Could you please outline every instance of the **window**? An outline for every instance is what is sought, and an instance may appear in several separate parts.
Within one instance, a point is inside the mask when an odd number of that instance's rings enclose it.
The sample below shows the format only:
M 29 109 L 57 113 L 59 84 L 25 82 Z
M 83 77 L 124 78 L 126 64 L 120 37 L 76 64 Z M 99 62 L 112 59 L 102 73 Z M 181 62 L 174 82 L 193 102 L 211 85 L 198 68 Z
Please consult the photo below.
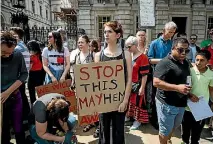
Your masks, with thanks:
M 35 2 L 33 0 L 31 4 L 32 4 L 32 12 L 35 13 Z
M 213 27 L 213 16 L 211 17 L 209 17 L 208 20 L 208 28 Z M 209 33 L 207 33 L 207 37 L 210 38 Z
M 53 14 L 54 18 L 54 21 L 57 21 L 57 17 L 56 14 Z
M 40 15 L 42 18 L 42 6 L 40 6 Z
M 136 23 L 135 21 L 136 27 L 136 31 L 139 29 L 140 25 L 139 16 L 136 16 Z
M 174 4 L 180 5 L 181 4 L 186 4 L 186 0 L 174 0 Z
M 213 0 L 210 0 L 210 5 L 213 5 Z
M 48 10 L 46 8 L 46 18 L 48 21 Z
M 98 3 L 110 3 L 110 0 L 98 0 Z
M 104 40 L 104 31 L 103 27 L 104 23 L 108 22 L 109 20 L 110 22 L 110 16 L 99 16 L 98 19 L 98 32 L 99 36 L 103 42 Z

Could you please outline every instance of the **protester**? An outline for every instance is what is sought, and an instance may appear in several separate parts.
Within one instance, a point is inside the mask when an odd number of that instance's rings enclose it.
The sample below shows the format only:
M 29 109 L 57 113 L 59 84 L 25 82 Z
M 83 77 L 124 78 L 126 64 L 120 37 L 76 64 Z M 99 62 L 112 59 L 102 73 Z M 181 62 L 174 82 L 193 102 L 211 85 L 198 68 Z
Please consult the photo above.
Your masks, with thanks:
M 92 40 L 89 45 L 90 49 L 90 51 L 95 53 L 100 51 L 98 46 L 98 42 L 96 40 Z
M 146 31 L 144 30 L 138 30 L 138 33 L 137 31 L 136 36 L 138 40 L 138 46 L 139 52 L 140 50 L 143 54 L 147 54 L 148 50 L 148 48 L 146 46 Z
M 2 124 L 2 128 L 1 143 L 4 144 L 10 144 L 10 125 L 12 121 L 14 131 L 15 133 L 16 144 L 24 144 L 25 142 L 25 138 L 22 126 L 23 116 L 22 118 L 23 113 L 22 110 L 23 106 L 21 94 L 19 90 L 19 88 L 26 80 L 28 76 L 28 74 L 23 55 L 18 51 L 14 50 L 17 44 L 17 41 L 15 37 L 9 32 L 5 32 L 1 33 L 1 102 L 3 109 L 1 117 L 3 122 Z
M 28 82 L 28 86 L 29 94 L 31 103 L 32 105 L 35 101 L 36 100 L 35 87 L 42 85 L 43 85 L 45 76 L 45 73 L 43 69 L 42 62 L 41 51 L 40 46 L 38 42 L 34 40 L 32 40 L 27 43 L 27 46 L 31 55 L 30 58 L 30 65 L 31 63 L 29 74 Z
M 25 61 L 26 67 L 29 73 L 30 65 L 30 54 L 25 44 L 22 39 L 24 35 L 24 30 L 22 28 L 18 27 L 11 27 L 11 33 L 12 33 L 15 38 L 16 36 L 17 42 L 17 47 L 16 45 L 15 50 L 21 52 L 23 56 Z M 29 112 L 30 112 L 30 108 L 28 100 L 26 93 L 26 89 L 25 84 L 27 81 L 25 81 L 19 88 L 20 92 L 21 92 L 23 107 L 23 117 L 25 121 L 26 122 Z
M 199 96 L 203 96 L 205 100 L 208 104 L 210 96 L 212 96 L 213 98 L 213 71 L 212 71 L 207 67 L 208 61 L 209 61 L 211 57 L 211 53 L 206 50 L 202 50 L 196 54 L 195 66 L 191 68 L 192 85 L 192 89 L 191 89 L 189 98 L 192 102 L 196 102 L 199 101 Z M 184 114 L 182 125 L 182 139 L 185 144 L 189 144 L 189 140 L 191 135 L 191 139 L 190 143 L 193 144 L 199 144 L 199 142 L 202 130 L 205 124 L 205 119 L 198 121 L 197 122 L 187 106 L 185 113 Z
M 130 54 L 128 51 L 124 51 L 121 47 L 118 47 L 117 42 L 119 42 L 119 38 L 122 37 L 123 33 L 122 26 L 116 21 L 111 21 L 104 24 L 104 35 L 106 43 L 108 44 L 106 48 L 100 52 L 96 53 L 95 58 L 95 62 L 103 61 L 107 61 L 123 59 L 124 63 L 124 70 L 126 85 L 125 95 L 123 101 L 119 106 L 117 111 L 109 112 L 100 114 L 99 120 L 100 122 L 99 144 L 109 144 L 111 140 L 110 137 L 110 127 L 112 121 L 112 143 L 115 144 L 121 144 L 125 143 L 124 133 L 124 129 L 125 117 L 130 95 L 131 91 L 132 75 L 132 70 L 131 61 L 132 59 Z
M 189 43 L 190 43 L 189 47 L 190 51 L 187 55 L 187 58 L 190 62 L 195 63 L 195 57 L 196 53 L 200 51 L 200 46 L 199 48 L 196 44 L 197 39 L 197 35 L 196 34 L 192 34 L 190 37 Z
M 63 47 L 62 40 L 60 33 L 58 32 L 52 31 L 54 32 L 50 32 L 48 38 L 49 43 L 48 47 L 44 48 L 43 52 L 42 53 L 42 57 L 43 67 L 46 73 L 45 82 L 45 84 L 48 84 L 54 82 L 60 81 L 64 81 L 70 69 L 70 57 L 69 51 L 67 47 Z
M 187 39 L 183 38 L 176 38 L 173 43 L 171 54 L 166 57 L 157 64 L 154 74 L 153 85 L 158 88 L 156 95 L 156 103 L 158 119 L 159 127 L 159 139 L 161 144 L 171 143 L 171 137 L 175 129 L 180 126 L 182 121 L 185 108 L 187 104 L 188 95 L 190 91 L 191 87 L 186 84 L 187 76 L 191 76 L 190 75 L 189 63 L 185 59 L 186 55 L 189 51 L 189 44 Z
M 205 48 L 209 48 L 209 46 L 213 44 L 213 26 L 209 27 L 209 37 L 210 35 L 209 39 L 205 40 L 202 41 L 200 45 L 201 49 Z M 213 57 L 212 51 L 211 53 L 212 57 Z
M 147 56 L 140 51 L 139 52 L 138 45 L 138 40 L 136 37 L 130 36 L 126 41 L 126 43 L 125 44 L 128 49 L 133 55 L 132 62 L 133 66 L 132 77 L 132 90 L 130 98 L 129 107 L 128 111 L 127 112 L 127 116 L 132 117 L 135 119 L 130 129 L 133 130 L 134 130 L 138 129 L 142 122 L 143 123 L 148 123 L 149 121 L 148 113 L 146 107 L 146 97 L 145 88 L 147 79 L 147 75 L 149 72 L 149 61 Z
M 44 95 L 36 100 L 33 106 L 32 111 L 32 112 L 29 119 L 30 127 L 30 134 L 31 136 L 37 143 L 42 144 L 54 144 L 54 142 L 59 142 L 69 144 L 77 144 L 77 139 L 73 131 L 74 129 L 76 118 L 71 115 L 69 115 L 69 109 L 70 103 L 66 101 L 64 96 L 60 94 L 55 93 L 52 93 Z

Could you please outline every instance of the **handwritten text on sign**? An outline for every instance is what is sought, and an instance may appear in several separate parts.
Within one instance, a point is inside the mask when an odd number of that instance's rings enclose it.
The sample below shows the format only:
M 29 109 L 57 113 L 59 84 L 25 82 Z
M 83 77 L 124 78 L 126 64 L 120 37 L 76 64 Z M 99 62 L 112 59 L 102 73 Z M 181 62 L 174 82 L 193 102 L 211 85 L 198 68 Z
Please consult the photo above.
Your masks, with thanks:
M 125 92 L 125 86 L 124 73 L 123 60 L 115 60 L 117 61 L 113 61 L 96 63 L 77 65 L 74 68 L 75 77 L 76 83 L 76 91 L 78 102 L 79 115 L 81 116 L 95 114 L 93 113 L 100 112 L 106 112 L 115 111 L 117 110 L 119 105 L 123 100 Z
M 155 15 L 154 10 L 155 10 L 154 6 L 155 6 L 154 0 L 140 0 L 140 14 L 141 26 L 147 27 L 151 26 L 155 26 Z
M 70 90 L 71 80 L 65 80 L 67 81 L 57 83 L 53 83 L 49 84 L 36 87 L 36 91 L 39 98 L 40 97 L 46 94 L 53 93 L 57 93 L 61 94 L 65 96 L 67 101 L 71 102 L 70 111 L 76 113 L 77 111 L 77 104 L 75 95 L 74 91 Z

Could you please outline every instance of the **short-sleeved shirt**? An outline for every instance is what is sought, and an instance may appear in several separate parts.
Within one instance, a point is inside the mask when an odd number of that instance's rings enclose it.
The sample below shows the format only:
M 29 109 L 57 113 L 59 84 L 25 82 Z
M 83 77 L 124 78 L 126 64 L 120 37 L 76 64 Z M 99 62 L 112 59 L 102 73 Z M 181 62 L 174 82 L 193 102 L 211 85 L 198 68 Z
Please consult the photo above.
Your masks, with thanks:
M 33 113 L 35 116 L 35 120 L 40 123 L 45 123 L 47 120 L 46 113 L 47 109 L 47 105 L 53 100 L 51 99 L 60 98 L 66 98 L 62 95 L 57 93 L 52 93 L 44 95 L 36 100 L 33 105 Z
M 190 74 L 190 71 L 189 64 L 185 59 L 182 63 L 176 60 L 170 55 L 169 55 L 159 62 L 156 66 L 154 74 L 154 77 L 159 78 L 159 79 L 168 83 L 171 84 L 179 85 L 180 84 L 186 84 L 187 76 L 191 75 Z M 157 90 L 156 96 L 158 99 L 160 101 L 169 105 L 179 107 L 185 107 L 187 104 L 187 96 L 183 94 L 173 91 L 165 91 L 159 88 Z
M 147 56 L 143 54 L 142 54 L 139 56 L 134 60 L 133 61 L 133 65 L 132 78 L 132 82 L 136 82 L 135 83 L 139 81 L 143 76 L 148 74 L 149 72 L 149 61 Z
M 48 60 L 48 65 L 50 66 L 55 70 L 64 70 L 64 64 L 65 58 L 70 56 L 68 48 L 66 47 L 63 48 L 62 52 L 59 53 L 58 51 L 54 49 L 50 50 L 48 50 L 48 47 L 46 47 L 43 49 L 42 56 Z
M 42 63 L 40 59 L 38 54 L 34 54 L 36 55 L 31 55 L 30 58 L 30 63 L 32 66 L 30 70 L 31 71 L 37 71 L 42 70 Z
M 209 64 L 212 65 L 213 65 L 213 48 L 211 48 L 211 44 L 207 49 L 211 54 L 211 59 L 210 57 Z
M 148 52 L 148 57 L 150 58 L 154 58 L 161 59 L 165 57 L 171 52 L 172 44 L 172 40 L 164 40 L 162 36 L 157 39 L 151 42 Z

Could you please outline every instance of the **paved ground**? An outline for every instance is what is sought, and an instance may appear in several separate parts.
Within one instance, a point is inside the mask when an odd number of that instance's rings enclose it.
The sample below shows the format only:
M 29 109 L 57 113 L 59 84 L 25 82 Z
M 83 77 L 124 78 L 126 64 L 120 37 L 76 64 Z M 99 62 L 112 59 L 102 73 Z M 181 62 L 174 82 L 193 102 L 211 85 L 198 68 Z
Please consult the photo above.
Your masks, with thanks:
M 129 131 L 129 126 L 126 126 L 125 129 L 125 138 L 126 144 L 159 144 L 158 137 L 158 131 L 153 128 L 150 124 L 145 125 L 141 126 L 139 130 Z M 92 133 L 93 133 L 94 129 L 91 131 L 87 133 L 82 133 L 82 129 L 80 128 L 78 129 L 77 130 L 79 143 L 82 144 L 97 144 L 98 140 L 93 138 Z M 213 144 L 213 141 L 211 141 L 211 132 L 206 129 L 204 129 L 202 134 L 202 138 L 201 139 L 200 144 Z M 174 135 L 172 138 L 172 140 L 173 144 L 181 144 L 181 135 L 180 128 L 176 130 Z

